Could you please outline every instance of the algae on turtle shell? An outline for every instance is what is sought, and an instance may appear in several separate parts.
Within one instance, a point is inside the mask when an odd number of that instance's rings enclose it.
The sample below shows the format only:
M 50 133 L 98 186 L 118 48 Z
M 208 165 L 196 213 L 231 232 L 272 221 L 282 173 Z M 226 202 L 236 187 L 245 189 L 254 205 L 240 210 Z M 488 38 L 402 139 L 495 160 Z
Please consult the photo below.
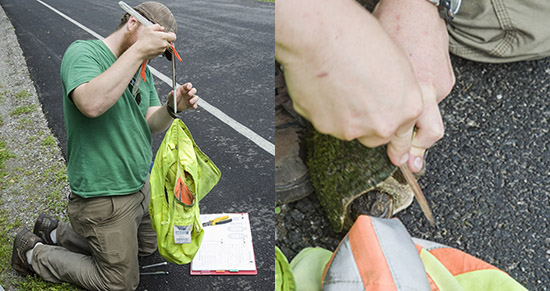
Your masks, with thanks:
M 410 187 L 399 177 L 400 173 L 397 167 L 392 164 L 387 155 L 386 147 L 367 148 L 358 141 L 343 141 L 328 135 L 322 134 L 315 130 L 309 123 L 306 138 L 307 164 L 310 178 L 320 202 L 324 209 L 334 230 L 338 232 L 345 231 L 351 227 L 355 218 L 351 216 L 349 206 L 354 200 L 363 195 L 373 195 L 377 192 L 387 193 L 391 198 L 393 203 L 391 214 L 395 213 L 411 204 L 414 196 Z

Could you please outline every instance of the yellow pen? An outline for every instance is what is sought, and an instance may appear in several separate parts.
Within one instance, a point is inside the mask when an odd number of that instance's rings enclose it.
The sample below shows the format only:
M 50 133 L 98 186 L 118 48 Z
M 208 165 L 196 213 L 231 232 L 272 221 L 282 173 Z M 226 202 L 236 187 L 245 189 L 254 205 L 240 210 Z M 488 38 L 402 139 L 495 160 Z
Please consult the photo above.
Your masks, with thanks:
M 226 216 L 222 216 L 208 221 L 208 222 L 203 223 L 203 227 L 212 225 L 228 223 L 232 221 L 232 218 L 231 220 L 227 214 Z

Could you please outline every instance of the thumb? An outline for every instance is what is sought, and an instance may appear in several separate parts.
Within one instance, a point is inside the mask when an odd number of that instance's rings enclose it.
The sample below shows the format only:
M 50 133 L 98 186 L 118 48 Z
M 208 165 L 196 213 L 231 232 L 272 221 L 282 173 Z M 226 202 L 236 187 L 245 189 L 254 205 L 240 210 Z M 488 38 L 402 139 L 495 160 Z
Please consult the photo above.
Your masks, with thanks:
M 426 150 L 430 147 L 437 141 L 443 137 L 444 133 L 444 126 L 437 102 L 436 93 L 432 86 L 425 87 L 421 86 L 421 90 L 424 98 L 424 110 L 416 124 L 417 129 L 412 141 L 412 145 L 409 156 L 409 167 L 413 172 L 417 172 L 422 169 L 424 155 Z
M 409 160 L 409 152 L 411 147 L 413 131 L 413 124 L 409 123 L 404 125 L 397 129 L 392 140 L 388 144 L 387 148 L 388 156 L 393 164 L 399 166 L 405 163 Z

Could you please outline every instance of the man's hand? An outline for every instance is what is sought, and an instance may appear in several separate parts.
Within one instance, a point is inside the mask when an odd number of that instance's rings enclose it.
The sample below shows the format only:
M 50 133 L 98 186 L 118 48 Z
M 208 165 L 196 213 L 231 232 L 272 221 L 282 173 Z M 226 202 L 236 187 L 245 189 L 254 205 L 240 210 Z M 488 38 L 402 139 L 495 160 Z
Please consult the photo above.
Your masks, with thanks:
M 176 39 L 175 34 L 163 32 L 164 28 L 157 24 L 146 27 L 139 24 L 135 18 L 131 17 L 123 29 L 119 30 L 104 40 L 106 44 L 115 55 L 122 53 L 117 59 L 118 60 L 104 72 L 89 82 L 80 85 L 70 93 L 70 96 L 80 111 L 86 116 L 91 118 L 95 118 L 101 115 L 114 105 L 123 93 L 134 74 L 141 64 L 143 60 L 151 59 L 161 54 L 170 46 L 170 42 Z
M 412 143 L 409 161 L 409 166 L 413 172 L 419 171 L 422 167 L 425 150 L 430 147 L 444 135 L 444 127 L 439 110 L 438 103 L 450 93 L 455 82 L 455 78 L 451 64 L 448 49 L 448 35 L 445 23 L 439 16 L 437 7 L 425 0 L 381 0 L 373 13 L 377 17 L 384 28 L 394 41 L 402 47 L 412 66 L 422 93 L 424 104 L 424 109 L 416 124 L 417 131 Z
M 155 106 L 149 107 L 145 117 L 153 135 L 164 131 L 173 123 L 173 119 L 167 112 L 167 104 L 160 106 Z M 182 111 L 192 108 L 196 109 L 199 96 L 195 95 L 197 91 L 192 85 L 191 83 L 186 83 L 176 89 L 177 97 L 177 110 L 181 112 Z M 168 95 L 168 105 L 173 108 L 173 90 Z
M 357 139 L 366 146 L 373 147 L 388 143 L 388 155 L 394 165 L 401 165 L 409 160 L 413 127 L 422 111 L 423 103 L 422 95 L 409 61 L 401 49 L 394 43 L 374 17 L 352 0 L 327 0 L 320 4 L 313 0 L 277 0 L 276 11 L 276 57 L 283 67 L 288 88 L 297 112 L 312 122 L 317 130 L 344 140 Z
M 195 95 L 197 91 L 192 85 L 192 84 L 188 82 L 181 86 L 177 88 L 177 111 L 183 111 L 191 108 L 196 109 L 198 100 L 199 100 L 199 96 Z M 173 91 L 171 91 L 168 96 L 168 101 L 173 109 Z
M 166 49 L 170 48 L 170 42 L 176 41 L 176 35 L 171 32 L 164 32 L 164 27 L 157 24 L 146 27 L 144 26 L 140 27 L 141 33 L 138 39 L 134 45 L 137 52 L 141 55 L 144 60 L 152 59 L 162 54 Z

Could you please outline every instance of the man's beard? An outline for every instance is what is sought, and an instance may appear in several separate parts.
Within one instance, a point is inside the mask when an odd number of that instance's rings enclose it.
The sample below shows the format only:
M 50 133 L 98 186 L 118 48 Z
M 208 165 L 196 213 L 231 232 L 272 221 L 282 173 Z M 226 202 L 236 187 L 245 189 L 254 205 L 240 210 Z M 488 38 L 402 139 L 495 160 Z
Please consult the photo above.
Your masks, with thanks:
M 137 40 L 136 34 L 135 33 L 131 33 L 125 35 L 122 42 L 120 46 L 120 53 L 119 57 L 121 55 L 134 44 Z

